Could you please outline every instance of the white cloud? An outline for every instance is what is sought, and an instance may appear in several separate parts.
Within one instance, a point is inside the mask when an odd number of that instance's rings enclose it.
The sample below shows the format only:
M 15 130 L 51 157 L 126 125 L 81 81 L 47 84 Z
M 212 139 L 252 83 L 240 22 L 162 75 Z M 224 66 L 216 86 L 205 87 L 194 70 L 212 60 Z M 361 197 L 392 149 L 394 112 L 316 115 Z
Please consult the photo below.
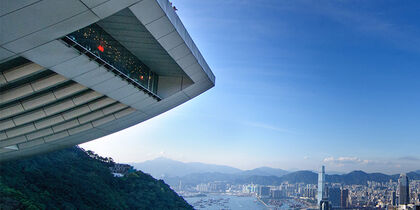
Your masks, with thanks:
M 356 157 L 339 157 L 335 158 L 331 156 L 329 157 L 324 158 L 323 162 L 328 163 L 334 164 L 336 165 L 343 166 L 346 164 L 367 164 L 371 162 L 370 160 L 364 160 L 360 158 Z

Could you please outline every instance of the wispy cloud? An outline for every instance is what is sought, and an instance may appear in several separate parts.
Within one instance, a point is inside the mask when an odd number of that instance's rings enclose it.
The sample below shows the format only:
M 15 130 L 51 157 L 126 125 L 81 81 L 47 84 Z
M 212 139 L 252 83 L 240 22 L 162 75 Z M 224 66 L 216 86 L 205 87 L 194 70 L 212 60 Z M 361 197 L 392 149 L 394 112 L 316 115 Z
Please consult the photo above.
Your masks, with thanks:
M 310 7 L 312 12 L 325 16 L 359 32 L 381 38 L 382 39 L 400 49 L 419 52 L 420 40 L 418 35 L 418 31 L 414 30 L 416 26 L 400 24 L 392 21 L 392 19 L 388 18 L 380 13 L 374 13 L 365 11 L 358 9 L 349 9 L 347 4 L 330 2 L 326 4 L 321 4 L 317 3 L 315 4 L 309 3 L 308 7 Z
M 400 157 L 399 160 L 410 161 L 420 161 L 420 158 L 412 156 L 403 156 L 405 157 Z
M 283 128 L 273 125 L 265 123 L 255 122 L 249 122 L 245 121 L 247 122 L 243 122 L 243 124 L 252 127 L 257 128 L 270 130 L 279 132 L 284 133 L 289 133 L 294 134 L 296 133 L 288 129 Z

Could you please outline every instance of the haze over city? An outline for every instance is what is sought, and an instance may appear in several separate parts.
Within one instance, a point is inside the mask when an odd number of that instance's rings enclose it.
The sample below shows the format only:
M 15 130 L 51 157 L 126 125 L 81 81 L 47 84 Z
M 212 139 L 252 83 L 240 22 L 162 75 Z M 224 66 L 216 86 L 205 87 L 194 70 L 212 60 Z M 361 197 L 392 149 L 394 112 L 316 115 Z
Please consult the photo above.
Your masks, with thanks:
M 326 165 L 329 170 L 343 172 L 358 170 L 396 174 L 420 169 L 419 143 L 420 129 L 420 93 L 419 73 L 420 59 L 419 2 L 361 1 L 356 5 L 343 1 L 323 1 L 319 2 L 301 1 L 261 1 L 257 4 L 253 1 L 212 1 L 174 0 L 178 14 L 217 77 L 217 85 L 193 100 L 145 122 L 102 138 L 83 144 L 83 148 L 92 150 L 103 156 L 111 156 L 118 162 L 141 162 L 159 157 L 165 157 L 186 162 L 200 162 L 227 165 L 243 169 L 249 169 L 266 166 L 288 170 L 317 170 L 322 165 Z

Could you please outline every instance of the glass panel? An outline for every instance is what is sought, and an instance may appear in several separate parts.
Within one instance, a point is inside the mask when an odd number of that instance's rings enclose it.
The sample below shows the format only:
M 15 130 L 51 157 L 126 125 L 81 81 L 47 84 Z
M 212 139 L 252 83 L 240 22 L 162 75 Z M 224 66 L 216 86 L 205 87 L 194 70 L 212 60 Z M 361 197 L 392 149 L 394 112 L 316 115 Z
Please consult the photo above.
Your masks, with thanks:
M 92 24 L 92 25 L 76 31 L 68 35 L 69 38 L 81 45 L 91 52 L 95 54 L 113 66 L 126 75 L 139 83 L 144 87 L 156 94 L 157 88 L 158 75 L 153 72 L 143 63 L 111 36 L 96 24 Z

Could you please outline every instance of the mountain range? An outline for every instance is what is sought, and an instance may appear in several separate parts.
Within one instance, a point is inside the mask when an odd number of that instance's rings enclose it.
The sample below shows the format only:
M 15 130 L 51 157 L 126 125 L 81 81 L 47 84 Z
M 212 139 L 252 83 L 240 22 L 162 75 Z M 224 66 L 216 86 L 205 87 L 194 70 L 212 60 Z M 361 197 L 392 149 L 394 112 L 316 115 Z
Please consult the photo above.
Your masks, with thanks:
M 194 186 L 201 183 L 207 183 L 217 181 L 222 181 L 233 184 L 247 184 L 251 183 L 263 185 L 278 185 L 284 182 L 294 183 L 317 184 L 318 174 L 311 171 L 298 171 L 289 173 L 280 177 L 276 176 L 262 176 L 256 175 L 250 176 L 234 174 L 212 173 L 195 173 L 180 177 L 168 177 L 163 180 L 171 186 L 175 186 L 182 182 L 184 186 L 187 185 Z M 332 183 L 337 183 L 362 185 L 366 185 L 368 181 L 382 182 L 387 182 L 391 180 L 395 182 L 399 179 L 399 174 L 389 175 L 378 173 L 368 173 L 361 171 L 354 171 L 349 173 L 341 175 L 326 175 L 326 181 Z M 406 174 L 410 180 L 420 180 L 420 173 L 410 172 Z
M 198 173 L 202 173 L 209 172 L 207 173 L 217 172 L 227 174 L 239 173 L 242 171 L 239 169 L 227 166 L 220 165 L 208 164 L 196 162 L 185 163 L 180 161 L 176 161 L 171 159 L 161 157 L 154 159 L 139 163 L 128 163 L 135 168 L 143 171 L 151 175 L 156 178 L 175 177 L 181 177 L 189 174 Z
M 281 169 L 277 169 L 268 167 L 261 167 L 250 170 L 241 170 L 233 167 L 221 165 L 200 163 L 198 162 L 191 162 L 187 163 L 166 158 L 161 157 L 154 159 L 139 163 L 130 163 L 134 168 L 138 169 L 150 174 L 156 178 L 179 177 L 185 176 L 190 174 L 201 173 L 215 173 L 230 174 L 252 176 L 282 176 L 290 172 Z
M 137 169 L 150 174 L 154 177 L 165 180 L 169 185 L 177 185 L 180 181 L 185 185 L 194 185 L 216 181 L 223 181 L 235 184 L 245 184 L 250 183 L 268 185 L 277 185 L 283 182 L 296 183 L 316 184 L 318 176 L 316 172 L 305 170 L 292 172 L 268 167 L 262 167 L 250 170 L 242 170 L 228 166 L 200 163 L 196 162 L 186 163 L 165 158 L 159 158 L 147 161 L 140 163 L 130 163 Z M 329 182 L 349 184 L 356 184 L 365 185 L 368 181 L 385 182 L 390 180 L 397 181 L 400 174 L 390 175 L 379 173 L 368 173 L 361 171 L 351 171 L 353 172 L 340 174 L 336 173 L 326 174 L 326 181 Z M 411 179 L 420 180 L 420 169 L 406 174 Z

